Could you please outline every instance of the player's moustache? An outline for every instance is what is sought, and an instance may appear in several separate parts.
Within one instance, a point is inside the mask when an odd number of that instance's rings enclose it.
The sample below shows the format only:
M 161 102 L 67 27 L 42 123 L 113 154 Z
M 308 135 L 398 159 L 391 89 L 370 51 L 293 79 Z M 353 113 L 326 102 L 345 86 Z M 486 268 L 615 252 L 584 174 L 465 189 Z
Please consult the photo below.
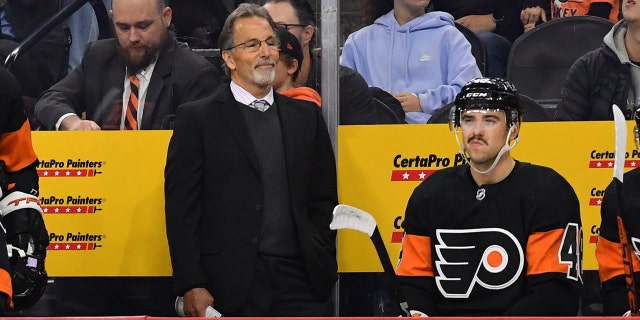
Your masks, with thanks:
M 481 142 L 486 145 L 487 144 L 486 140 L 481 137 L 475 136 L 470 137 L 467 141 L 469 143 L 470 143 L 475 140 Z

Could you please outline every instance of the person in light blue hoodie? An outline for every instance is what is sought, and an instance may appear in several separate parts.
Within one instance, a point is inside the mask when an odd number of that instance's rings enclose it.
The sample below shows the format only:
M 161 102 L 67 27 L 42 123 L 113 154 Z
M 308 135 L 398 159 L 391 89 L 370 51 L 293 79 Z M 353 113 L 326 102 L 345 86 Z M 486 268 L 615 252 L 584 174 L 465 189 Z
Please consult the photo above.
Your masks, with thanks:
M 425 8 L 429 5 L 430 0 L 389 0 L 373 2 L 383 6 L 393 4 L 391 11 L 377 18 L 374 23 L 349 35 L 344 45 L 339 63 L 355 70 L 362 75 L 370 86 L 380 87 L 394 95 L 401 103 L 406 114 L 407 123 L 426 123 L 434 112 L 453 101 L 465 83 L 474 78 L 481 77 L 481 73 L 471 52 L 471 46 L 462 33 L 455 28 L 453 16 L 443 12 L 426 12 Z

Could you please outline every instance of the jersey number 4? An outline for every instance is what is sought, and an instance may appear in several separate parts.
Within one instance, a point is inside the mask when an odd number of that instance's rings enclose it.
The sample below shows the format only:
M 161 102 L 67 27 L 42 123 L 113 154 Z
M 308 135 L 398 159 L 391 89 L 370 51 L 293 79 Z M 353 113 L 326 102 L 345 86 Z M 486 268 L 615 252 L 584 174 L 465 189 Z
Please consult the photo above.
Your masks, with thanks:
M 582 282 L 582 268 L 581 264 L 582 258 L 582 229 L 577 223 L 568 223 L 563 233 L 562 243 L 558 252 L 559 264 L 567 264 L 567 278 Z

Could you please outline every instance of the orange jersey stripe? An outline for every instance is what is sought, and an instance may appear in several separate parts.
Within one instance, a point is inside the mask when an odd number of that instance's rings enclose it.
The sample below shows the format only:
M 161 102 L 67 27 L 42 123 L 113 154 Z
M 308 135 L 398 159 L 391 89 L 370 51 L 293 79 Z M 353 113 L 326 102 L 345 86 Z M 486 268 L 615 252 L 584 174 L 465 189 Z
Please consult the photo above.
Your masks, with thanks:
M 4 161 L 7 168 L 7 171 L 12 172 L 18 171 L 32 164 L 37 158 L 32 147 L 31 134 L 29 122 L 25 121 L 20 129 L 13 132 L 2 134 L 2 138 L 0 140 L 0 161 Z
M 599 266 L 599 273 L 602 282 L 609 280 L 614 277 L 625 274 L 622 258 L 622 245 L 619 243 L 610 241 L 599 236 L 595 253 Z M 640 262 L 634 254 L 633 265 L 634 272 L 640 271 Z
M 433 277 L 434 275 L 431 253 L 431 242 L 430 237 L 405 234 L 403 241 L 401 259 L 397 269 L 396 274 L 400 276 L 426 276 Z
M 552 272 L 567 273 L 567 265 L 559 262 L 558 252 L 559 252 L 564 233 L 564 229 L 556 229 L 544 232 L 538 232 L 531 234 L 528 238 L 526 253 L 527 265 L 527 275 L 539 274 Z
M 11 308 L 13 307 L 12 295 L 13 293 L 12 291 L 11 278 L 9 274 L 6 270 L 2 269 L 0 269 L 0 292 L 6 293 L 8 297 L 7 303 L 10 309 Z

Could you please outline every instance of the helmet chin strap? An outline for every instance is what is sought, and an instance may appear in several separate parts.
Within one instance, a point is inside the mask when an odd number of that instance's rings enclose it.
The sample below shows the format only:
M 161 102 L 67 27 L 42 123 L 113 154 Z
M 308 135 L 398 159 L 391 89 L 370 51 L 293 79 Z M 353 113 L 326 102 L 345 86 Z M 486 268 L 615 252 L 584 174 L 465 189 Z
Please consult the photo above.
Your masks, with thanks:
M 457 126 L 454 130 L 455 137 L 457 142 L 460 149 L 459 153 L 460 153 L 467 164 L 469 164 L 470 168 L 476 172 L 482 174 L 488 174 L 494 170 L 498 162 L 505 153 L 513 149 L 517 144 L 519 140 L 519 137 L 515 137 L 513 145 L 509 145 L 509 139 L 515 128 L 515 125 L 511 125 L 508 132 L 504 145 L 499 152 L 494 161 L 491 167 L 486 170 L 482 171 L 476 168 L 470 163 L 469 159 L 466 154 L 463 144 L 461 144 L 457 132 Z

